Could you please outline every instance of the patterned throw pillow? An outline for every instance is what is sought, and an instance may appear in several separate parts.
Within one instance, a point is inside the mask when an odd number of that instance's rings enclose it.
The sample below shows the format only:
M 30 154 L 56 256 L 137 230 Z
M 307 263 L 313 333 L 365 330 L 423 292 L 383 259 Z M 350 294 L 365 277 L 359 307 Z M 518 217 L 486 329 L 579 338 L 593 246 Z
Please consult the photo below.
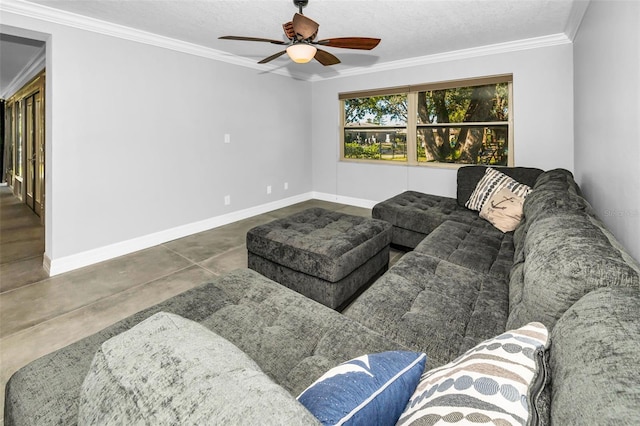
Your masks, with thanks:
M 488 166 L 483 177 L 476 186 L 469 199 L 464 205 L 471 210 L 481 211 L 483 206 L 492 195 L 503 188 L 508 188 L 516 195 L 524 198 L 532 191 L 529 186 L 520 183 L 501 172 Z
M 298 396 L 298 400 L 324 425 L 394 425 L 415 389 L 424 370 L 426 361 L 426 354 L 403 351 L 392 351 L 358 357 L 331 369 Z
M 514 230 L 522 220 L 524 198 L 519 196 L 507 188 L 504 188 L 494 193 L 485 203 L 480 212 L 479 216 L 488 221 L 503 232 L 509 232 Z
M 433 425 L 440 421 L 448 423 L 475 423 L 499 425 L 528 424 L 538 424 L 538 412 L 533 403 L 543 389 L 547 375 L 544 359 L 544 352 L 548 345 L 548 331 L 542 323 L 530 323 L 518 329 L 508 331 L 494 338 L 481 343 L 451 363 L 424 373 L 415 391 L 398 421 L 398 425 L 418 424 L 423 425 Z

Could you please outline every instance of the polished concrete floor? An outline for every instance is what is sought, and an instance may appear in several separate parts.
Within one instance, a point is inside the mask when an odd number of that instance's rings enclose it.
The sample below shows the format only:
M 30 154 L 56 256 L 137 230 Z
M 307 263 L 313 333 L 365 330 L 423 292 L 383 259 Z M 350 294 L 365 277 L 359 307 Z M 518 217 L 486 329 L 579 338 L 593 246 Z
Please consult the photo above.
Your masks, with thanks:
M 8 188 L 1 187 L 0 195 L 0 395 L 4 395 L 5 383 L 16 370 L 37 358 L 96 332 L 134 313 L 196 286 L 230 270 L 248 266 L 245 242 L 246 232 L 253 227 L 310 207 L 321 207 L 356 215 L 370 216 L 370 210 L 362 208 L 316 200 L 311 200 L 193 235 L 101 263 L 52 277 L 48 277 L 42 267 L 44 247 L 44 231 L 37 216 L 11 194 Z M 403 254 L 392 249 L 390 262 L 394 263 Z M 4 412 L 4 399 L 0 398 L 0 412 Z

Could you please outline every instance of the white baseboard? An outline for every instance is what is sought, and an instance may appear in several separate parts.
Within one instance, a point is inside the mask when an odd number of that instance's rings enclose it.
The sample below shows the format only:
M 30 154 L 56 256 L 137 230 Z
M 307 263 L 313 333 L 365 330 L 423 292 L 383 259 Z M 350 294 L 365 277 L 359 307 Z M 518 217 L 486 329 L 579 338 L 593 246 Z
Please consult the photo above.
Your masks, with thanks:
M 309 200 L 314 198 L 313 193 L 309 192 L 277 201 L 207 219 L 124 241 L 56 259 L 52 259 L 45 253 L 43 266 L 50 276 L 56 275 L 111 259 L 137 251 L 145 249 L 196 233 L 212 229 L 274 210 Z
M 324 201 L 333 202 L 355 206 L 365 208 L 372 208 L 377 202 L 377 201 L 341 196 L 333 194 L 324 193 L 318 192 L 312 192 L 312 198 Z
M 188 224 L 128 240 L 56 259 L 52 259 L 45 253 L 43 265 L 44 269 L 52 276 L 77 269 L 145 249 L 174 240 L 229 224 L 234 222 L 312 199 L 333 202 L 367 208 L 371 208 L 377 203 L 374 201 L 317 192 L 309 192 L 277 201 Z

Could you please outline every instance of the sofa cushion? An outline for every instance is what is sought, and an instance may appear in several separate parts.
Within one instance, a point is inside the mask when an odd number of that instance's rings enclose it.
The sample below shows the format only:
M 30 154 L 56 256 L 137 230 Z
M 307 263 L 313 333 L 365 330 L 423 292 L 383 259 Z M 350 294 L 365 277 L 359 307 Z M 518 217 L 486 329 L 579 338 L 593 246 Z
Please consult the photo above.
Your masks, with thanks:
M 471 225 L 450 221 L 446 221 L 429 235 L 415 248 L 416 252 L 427 254 L 476 271 L 493 275 L 507 281 L 513 258 L 513 251 L 512 234 L 506 234 L 492 226 L 479 228 Z
M 582 211 L 591 215 L 595 216 L 595 213 L 587 201 L 581 196 L 581 192 L 571 173 L 564 169 L 554 169 L 541 174 L 538 178 L 532 192 L 526 197 L 523 206 L 524 219 L 520 227 L 516 231 L 514 236 L 515 254 L 515 261 L 518 262 L 518 257 L 521 256 L 522 249 L 528 228 L 532 222 L 542 217 L 554 215 L 556 212 L 569 210 Z
M 631 288 L 602 288 L 589 293 L 576 302 L 558 321 L 551 334 L 552 343 L 549 360 L 552 378 L 551 424 L 572 425 L 610 425 L 637 424 L 640 419 L 640 318 L 640 290 Z
M 412 191 L 406 191 L 375 205 L 372 210 L 372 217 L 384 220 L 390 223 L 394 226 L 392 243 L 403 246 L 413 248 L 426 236 L 446 220 L 452 220 L 463 223 L 473 224 L 479 227 L 488 227 L 492 226 L 479 217 L 477 213 L 457 204 L 455 199 Z
M 472 210 L 481 211 L 484 205 L 495 193 L 504 188 L 508 188 L 518 196 L 525 198 L 531 190 L 529 186 L 521 183 L 515 180 L 495 169 L 491 167 L 487 168 L 484 176 L 478 183 L 465 205 L 468 208 Z
M 524 244 L 524 260 L 514 265 L 509 285 L 510 293 L 510 313 L 507 328 L 516 328 L 529 322 L 536 321 L 541 322 L 551 329 L 568 308 L 587 293 L 601 287 L 612 287 L 616 286 L 640 288 L 640 273 L 637 267 L 610 234 L 603 229 L 603 225 L 593 217 L 578 211 L 559 211 L 554 215 L 535 220 L 530 226 Z
M 87 373 L 93 357 L 104 341 L 131 328 L 143 320 L 160 311 L 170 312 L 199 323 L 230 341 L 253 359 L 270 378 L 296 396 L 326 371 L 342 362 L 366 353 L 409 349 L 324 306 L 278 284 L 249 269 L 240 269 L 216 278 L 213 282 L 202 285 L 142 311 L 80 341 L 38 359 L 16 372 L 7 383 L 5 419 L 22 419 L 25 424 L 75 423 L 78 411 L 79 388 Z
M 364 355 L 341 364 L 331 369 L 298 396 L 298 400 L 323 424 L 330 425 L 342 424 L 347 425 L 362 425 L 366 424 L 387 425 L 394 426 L 416 386 L 425 367 L 426 354 L 404 351 L 391 351 L 380 353 Z
M 564 212 L 580 212 L 594 216 L 595 213 L 587 201 L 579 195 L 568 191 L 543 189 L 534 189 L 523 202 L 523 213 L 524 217 L 520 224 L 514 232 L 514 262 L 518 262 L 522 260 L 524 244 L 530 225 L 537 220 Z
M 544 353 L 548 344 L 548 333 L 543 324 L 532 323 L 515 330 L 510 330 L 496 337 L 483 342 L 447 365 L 425 372 L 399 420 L 397 425 L 431 425 L 439 422 L 473 424 L 477 423 L 502 425 L 519 424 L 538 424 L 538 411 L 534 403 L 546 382 L 547 373 L 545 368 Z
M 159 312 L 130 329 L 104 342 L 96 354 L 82 386 L 78 421 L 79 425 L 112 424 L 203 424 L 213 422 L 224 424 L 256 424 L 261 423 L 284 424 L 318 424 L 317 419 L 284 389 L 272 381 L 250 358 L 234 345 L 201 325 L 173 314 Z
M 450 361 L 479 342 L 503 332 L 508 310 L 508 289 L 505 280 L 465 268 L 432 256 L 414 251 L 406 254 L 343 312 L 347 316 L 415 351 L 428 353 L 430 366 L 441 365 Z

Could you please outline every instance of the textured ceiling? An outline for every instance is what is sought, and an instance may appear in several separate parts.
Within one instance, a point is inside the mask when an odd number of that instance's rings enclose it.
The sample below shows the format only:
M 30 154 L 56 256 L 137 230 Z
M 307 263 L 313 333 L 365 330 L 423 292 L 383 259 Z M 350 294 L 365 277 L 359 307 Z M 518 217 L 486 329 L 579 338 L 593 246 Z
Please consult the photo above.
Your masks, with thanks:
M 293 74 L 312 76 L 331 76 L 345 70 L 465 49 L 545 36 L 565 33 L 572 24 L 576 9 L 584 11 L 585 0 L 384 0 L 310 0 L 303 13 L 320 24 L 318 38 L 357 36 L 382 38 L 382 43 L 372 51 L 326 48 L 341 59 L 342 63 L 331 67 L 325 67 L 314 61 L 308 64 L 294 64 L 285 55 L 264 66 L 268 69 L 287 67 Z M 66 0 L 29 0 L 34 3 L 114 23 L 210 48 L 256 62 L 281 50 L 281 46 L 264 43 L 218 40 L 221 35 L 237 35 L 280 39 L 283 35 L 281 25 L 289 20 L 297 10 L 292 0 L 198 0 L 96 0 L 88 1 Z

